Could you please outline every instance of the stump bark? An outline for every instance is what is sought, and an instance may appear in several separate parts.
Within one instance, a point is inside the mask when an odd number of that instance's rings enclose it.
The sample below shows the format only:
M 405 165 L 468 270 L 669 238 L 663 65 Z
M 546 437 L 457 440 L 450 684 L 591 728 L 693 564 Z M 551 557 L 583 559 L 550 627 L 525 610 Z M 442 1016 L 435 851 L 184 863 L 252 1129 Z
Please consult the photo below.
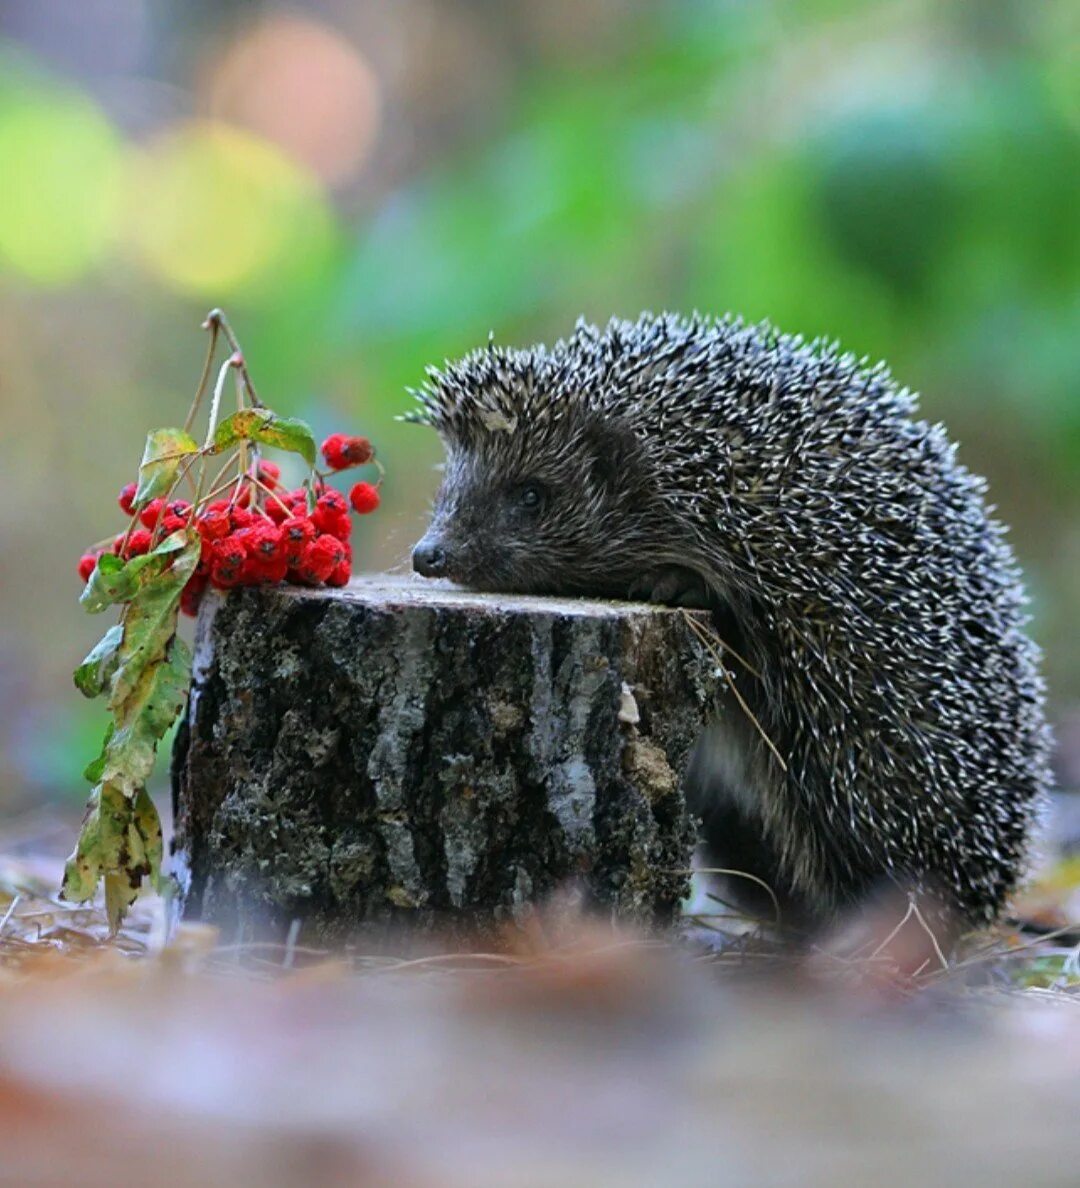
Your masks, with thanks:
M 685 893 L 693 834 L 680 779 L 692 747 L 711 710 L 715 667 L 680 611 L 639 604 L 478 595 L 429 583 L 373 576 L 341 590 L 245 589 L 207 599 L 197 625 L 193 690 L 172 757 L 175 824 L 173 864 L 185 915 L 219 923 L 238 939 L 280 934 L 299 918 L 305 938 L 328 940 L 400 927 L 482 930 L 519 918 L 567 880 L 579 880 L 591 902 L 610 914 L 652 927 L 672 920 Z

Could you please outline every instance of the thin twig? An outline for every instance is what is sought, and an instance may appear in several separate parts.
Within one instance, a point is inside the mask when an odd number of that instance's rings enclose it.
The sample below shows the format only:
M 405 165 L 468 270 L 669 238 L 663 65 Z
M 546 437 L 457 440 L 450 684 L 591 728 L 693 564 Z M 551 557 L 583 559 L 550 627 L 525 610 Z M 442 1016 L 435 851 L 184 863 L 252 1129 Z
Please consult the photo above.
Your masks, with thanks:
M 782 912 L 778 897 L 772 887 L 764 880 L 750 872 L 726 868 L 708 867 L 699 869 L 692 873 L 703 874 L 716 874 L 743 879 L 751 882 L 762 888 L 768 895 L 772 903 L 775 915 L 772 927 L 780 927 L 782 920 Z
M 220 308 L 215 308 L 207 315 L 206 324 L 218 326 L 238 359 L 237 366 L 242 376 L 252 403 L 256 407 L 264 407 L 256 391 L 247 368 L 243 350 L 224 313 Z
M 225 381 L 230 369 L 237 367 L 235 354 L 224 361 L 220 368 L 213 392 L 207 435 L 203 449 L 210 450 L 214 443 L 214 434 L 216 430 L 221 398 Z
M 204 395 L 211 370 L 213 358 L 216 348 L 219 329 L 219 324 L 217 320 L 210 321 L 209 317 L 204 324 L 209 331 L 210 335 L 207 353 L 200 379 L 184 425 L 184 431 L 189 433 Z
M 714 644 L 729 653 L 756 679 L 761 680 L 760 673 L 738 652 L 715 632 L 700 623 L 693 612 L 686 607 L 680 608 L 683 615 L 696 631 L 700 633 L 701 637 L 711 639 Z

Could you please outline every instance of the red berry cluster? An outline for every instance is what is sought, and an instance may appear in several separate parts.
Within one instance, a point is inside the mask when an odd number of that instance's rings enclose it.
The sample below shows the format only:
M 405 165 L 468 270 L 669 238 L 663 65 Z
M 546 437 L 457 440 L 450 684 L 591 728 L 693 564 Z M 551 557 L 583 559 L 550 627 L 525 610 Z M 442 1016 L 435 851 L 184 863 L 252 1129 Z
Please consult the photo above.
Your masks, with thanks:
M 125 486 L 117 498 L 122 511 L 137 518 L 127 532 L 116 537 L 111 550 L 127 559 L 148 552 L 156 543 L 183 527 L 193 526 L 202 538 L 199 564 L 181 594 L 181 610 L 194 617 L 208 585 L 222 590 L 237 586 L 288 582 L 311 585 L 344 586 L 351 576 L 351 507 L 359 514 L 369 514 L 379 506 L 378 486 L 363 481 L 353 485 L 347 498 L 318 479 L 311 491 L 312 506 L 306 486 L 287 491 L 279 486 L 280 468 L 271 461 L 259 461 L 258 482 L 247 481 L 229 498 L 218 499 L 194 509 L 188 501 L 155 499 L 137 511 L 134 506 L 135 484 Z M 335 434 L 322 445 L 323 456 L 333 470 L 370 462 L 375 454 L 367 439 Z M 85 552 L 77 569 L 84 582 L 90 577 L 103 550 Z

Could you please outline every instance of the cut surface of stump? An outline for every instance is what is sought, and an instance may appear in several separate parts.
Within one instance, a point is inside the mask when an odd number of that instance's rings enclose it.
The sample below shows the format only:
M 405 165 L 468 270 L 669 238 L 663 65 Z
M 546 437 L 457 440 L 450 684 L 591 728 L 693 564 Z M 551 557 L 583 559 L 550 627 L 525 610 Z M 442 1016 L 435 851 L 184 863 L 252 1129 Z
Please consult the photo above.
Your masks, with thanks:
M 671 922 L 685 893 L 694 831 L 686 810 L 681 777 L 711 705 L 715 666 L 681 611 L 641 604 L 474 594 L 431 582 L 376 576 L 337 590 L 292 588 L 240 589 L 207 599 L 197 627 L 194 683 L 173 756 L 175 831 L 172 861 L 186 915 L 218 923 L 239 940 L 282 933 L 300 919 L 303 937 L 328 940 L 400 926 L 481 931 L 527 916 L 532 907 L 568 883 L 581 887 L 592 906 L 646 926 Z

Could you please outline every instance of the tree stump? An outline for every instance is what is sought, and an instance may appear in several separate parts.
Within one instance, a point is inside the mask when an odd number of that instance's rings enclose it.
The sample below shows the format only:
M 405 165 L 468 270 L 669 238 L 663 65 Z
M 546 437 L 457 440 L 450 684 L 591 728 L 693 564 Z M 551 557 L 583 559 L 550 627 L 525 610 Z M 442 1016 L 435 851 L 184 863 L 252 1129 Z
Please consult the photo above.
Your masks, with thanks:
M 644 604 L 479 595 L 432 583 L 375 575 L 339 590 L 290 588 L 240 589 L 207 599 L 197 625 L 193 690 L 172 757 L 175 828 L 172 864 L 186 915 L 219 923 L 237 940 L 281 934 L 299 918 L 305 939 L 333 940 L 407 927 L 480 932 L 521 917 L 567 880 L 579 882 L 591 903 L 614 916 L 650 926 L 671 922 L 685 893 L 694 832 L 681 787 L 688 756 L 711 708 L 715 666 L 681 612 Z

